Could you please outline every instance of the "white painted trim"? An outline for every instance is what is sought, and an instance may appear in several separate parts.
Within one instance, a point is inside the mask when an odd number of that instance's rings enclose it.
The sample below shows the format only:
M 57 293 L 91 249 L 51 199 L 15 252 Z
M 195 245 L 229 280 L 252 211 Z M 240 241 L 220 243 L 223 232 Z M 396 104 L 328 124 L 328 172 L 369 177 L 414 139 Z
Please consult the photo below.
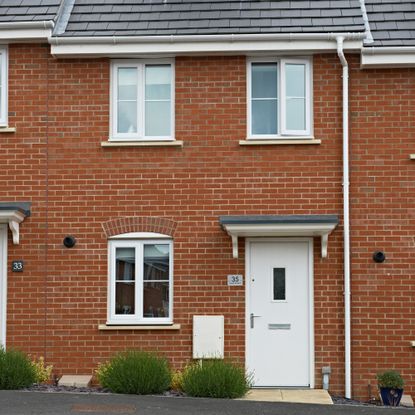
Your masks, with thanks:
M 312 108 L 313 104 L 312 89 L 312 58 L 308 57 L 303 57 L 289 58 L 274 55 L 265 57 L 249 57 L 246 64 L 247 78 L 246 98 L 247 104 L 247 141 L 252 140 L 259 140 L 264 141 L 268 140 L 275 142 L 278 140 L 285 141 L 290 140 L 303 139 L 304 141 L 313 139 L 312 126 Z M 276 63 L 278 66 L 278 82 L 277 112 L 276 117 L 278 118 L 277 122 L 278 134 L 252 134 L 252 98 L 251 94 L 252 80 L 252 63 L 267 63 Z M 288 130 L 285 126 L 285 121 L 286 111 L 285 104 L 286 100 L 285 87 L 285 65 L 292 63 L 299 63 L 305 65 L 306 88 L 306 109 L 305 113 L 306 119 L 306 129 L 299 131 Z
M 271 223 L 269 224 L 221 224 L 224 229 L 232 239 L 233 257 L 238 259 L 238 237 L 298 237 L 321 236 L 321 252 L 322 258 L 327 257 L 327 251 L 328 237 L 338 224 L 332 223 L 301 223 L 297 224 L 277 223 Z
M 19 41 L 25 41 L 29 40 L 33 41 L 44 41 L 48 40 L 51 36 L 54 25 L 53 21 L 29 21 L 25 22 L 4 22 L 0 23 L 0 41 L 8 43 Z
M 0 67 L 1 81 L 0 90 L 1 88 L 0 97 L 0 127 L 8 127 L 8 50 L 7 46 L 0 46 L 0 54 L 1 62 Z
M 336 52 L 335 34 L 325 33 L 323 34 L 285 34 L 241 35 L 164 36 L 98 37 L 54 37 L 49 39 L 52 55 L 56 57 L 136 57 L 191 55 L 222 54 L 252 54 L 256 55 L 282 53 L 294 55 L 301 53 Z M 345 33 L 344 37 L 348 39 L 345 43 L 346 49 L 350 52 L 360 52 L 365 34 L 361 33 Z
M 173 324 L 173 243 L 172 239 L 150 239 L 145 238 L 141 239 L 112 239 L 108 241 L 108 298 L 107 325 L 152 325 Z M 143 279 L 142 270 L 144 245 L 147 244 L 169 244 L 169 317 L 164 318 L 158 317 L 150 318 L 142 316 L 143 292 Z M 135 315 L 119 315 L 115 314 L 115 282 L 113 270 L 115 270 L 115 249 L 118 247 L 135 248 Z
M 115 60 L 111 62 L 110 75 L 110 142 L 115 142 L 120 141 L 124 143 L 129 142 L 137 142 L 141 140 L 147 143 L 155 142 L 159 143 L 164 142 L 174 142 L 175 124 L 175 63 L 174 59 L 163 59 L 141 60 L 133 59 L 135 60 Z M 145 136 L 145 69 L 146 65 L 158 65 L 170 65 L 171 84 L 170 111 L 170 135 L 166 136 Z M 123 67 L 132 68 L 136 68 L 137 72 L 137 133 L 117 133 L 117 96 L 118 90 L 117 85 L 117 69 Z
M 7 313 L 7 224 L 0 224 L 0 346 L 6 347 L 6 339 Z
M 410 154 L 409 158 L 412 160 L 415 160 L 415 154 Z
M 251 243 L 254 242 L 308 242 L 309 251 L 308 249 L 309 293 L 309 370 L 310 380 L 309 378 L 310 389 L 315 389 L 315 356 L 314 311 L 314 270 L 313 266 L 314 262 L 313 257 L 313 238 L 286 238 L 246 238 L 245 245 L 246 260 L 245 261 L 245 367 L 248 367 L 248 359 L 250 347 L 249 343 L 250 315 L 250 286 L 249 281 L 250 277 L 251 255 Z
M 361 52 L 361 68 L 365 68 L 402 67 L 415 67 L 415 47 L 364 47 Z

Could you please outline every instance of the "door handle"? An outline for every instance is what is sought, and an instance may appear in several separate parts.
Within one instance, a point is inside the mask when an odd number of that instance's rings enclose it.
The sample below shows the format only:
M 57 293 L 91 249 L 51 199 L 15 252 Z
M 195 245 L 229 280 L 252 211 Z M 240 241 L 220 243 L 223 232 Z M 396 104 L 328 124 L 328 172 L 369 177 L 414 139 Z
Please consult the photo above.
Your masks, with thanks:
M 250 327 L 251 329 L 254 328 L 254 318 L 258 317 L 262 317 L 259 315 L 254 315 L 254 313 L 251 313 L 250 316 Z

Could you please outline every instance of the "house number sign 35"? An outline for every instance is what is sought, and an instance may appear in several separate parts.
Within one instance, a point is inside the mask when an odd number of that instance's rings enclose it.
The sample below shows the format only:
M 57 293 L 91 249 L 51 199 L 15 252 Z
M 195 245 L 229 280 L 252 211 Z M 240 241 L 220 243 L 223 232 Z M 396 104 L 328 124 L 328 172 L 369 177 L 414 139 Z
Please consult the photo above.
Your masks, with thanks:
M 12 267 L 11 265 L 12 271 L 13 272 L 23 272 L 24 266 L 24 261 L 20 260 L 14 260 L 16 261 L 12 261 Z
M 228 284 L 226 285 L 231 286 L 242 286 L 243 284 L 243 276 L 239 274 L 235 274 L 231 275 L 229 275 L 227 276 Z

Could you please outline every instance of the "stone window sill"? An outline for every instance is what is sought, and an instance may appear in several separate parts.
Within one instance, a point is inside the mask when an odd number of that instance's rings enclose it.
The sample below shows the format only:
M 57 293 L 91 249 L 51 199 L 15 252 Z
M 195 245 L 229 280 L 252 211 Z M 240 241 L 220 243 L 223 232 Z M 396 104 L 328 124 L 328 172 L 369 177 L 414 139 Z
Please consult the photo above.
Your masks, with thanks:
M 16 128 L 14 127 L 3 126 L 1 127 L 0 128 L 0 133 L 14 133 L 16 132 Z
M 415 154 L 410 154 L 409 158 L 412 160 L 415 160 Z
M 106 331 L 127 330 L 135 330 L 133 331 L 140 330 L 180 330 L 181 326 L 180 324 L 158 325 L 115 325 L 103 324 L 99 324 L 98 329 L 102 331 Z
M 297 138 L 289 139 L 265 139 L 267 140 L 254 139 L 243 140 L 239 141 L 240 146 L 244 146 L 273 145 L 318 145 L 322 143 L 320 139 L 309 138 L 305 139 L 301 138 L 301 139 Z
M 107 141 L 101 142 L 101 147 L 183 147 L 183 141 L 179 140 L 171 141 L 152 141 L 146 140 L 148 141 Z

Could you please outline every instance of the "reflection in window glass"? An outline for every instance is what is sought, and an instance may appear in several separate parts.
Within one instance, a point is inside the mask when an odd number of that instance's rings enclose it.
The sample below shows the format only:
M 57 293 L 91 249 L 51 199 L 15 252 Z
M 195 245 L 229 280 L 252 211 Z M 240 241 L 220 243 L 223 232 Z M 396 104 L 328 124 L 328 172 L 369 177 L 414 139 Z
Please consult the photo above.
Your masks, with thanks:
M 303 64 L 285 64 L 286 96 L 286 126 L 287 130 L 296 130 L 301 131 L 306 129 L 306 86 L 305 71 L 306 66 Z
M 118 127 L 117 129 L 118 133 L 137 133 L 137 92 L 138 76 L 136 68 L 129 68 L 123 67 L 118 69 L 118 101 L 117 105 L 118 121 Z
M 145 65 L 145 136 L 168 136 L 172 133 L 170 131 L 171 117 L 171 65 Z
M 135 314 L 135 248 L 116 248 L 116 307 L 115 314 Z
M 169 276 L 170 272 L 169 267 L 169 244 L 146 244 L 144 247 L 143 301 L 143 317 L 169 317 Z
M 252 81 L 251 90 L 251 102 L 252 134 L 278 134 L 278 63 L 253 63 L 251 77 Z
M 286 272 L 285 268 L 274 268 L 273 271 L 273 300 L 286 300 Z

